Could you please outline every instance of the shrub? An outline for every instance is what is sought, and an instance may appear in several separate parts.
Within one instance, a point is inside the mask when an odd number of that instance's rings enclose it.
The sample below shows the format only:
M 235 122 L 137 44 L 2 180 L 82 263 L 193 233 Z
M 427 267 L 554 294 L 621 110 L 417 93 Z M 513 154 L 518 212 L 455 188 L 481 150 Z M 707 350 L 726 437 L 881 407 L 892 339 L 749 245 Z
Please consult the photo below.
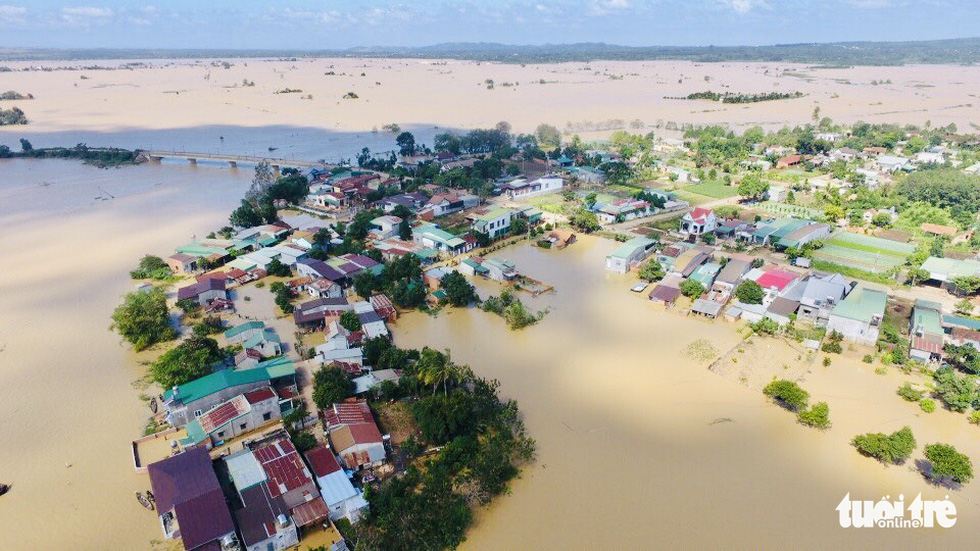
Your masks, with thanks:
M 867 354 L 863 357 L 862 361 L 869 364 L 873 363 L 874 358 L 871 354 Z
M 750 324 L 750 328 L 757 334 L 773 335 L 777 333 L 779 329 L 778 323 L 769 318 L 764 318 L 759 321 Z
M 980 425 L 980 410 L 975 410 L 970 413 L 968 418 L 968 422 L 972 424 Z
M 794 382 L 786 380 L 776 380 L 769 383 L 762 392 L 782 406 L 792 411 L 798 411 L 803 410 L 808 406 L 809 394 Z
M 965 483 L 973 478 L 973 468 L 969 457 L 957 451 L 953 445 L 938 443 L 925 446 L 925 455 L 932 467 L 932 478 L 938 480 L 949 479 L 957 483 Z
M 841 354 L 843 350 L 840 343 L 831 341 L 832 342 L 827 342 L 822 345 L 821 350 L 826 353 Z
M 935 411 L 936 407 L 935 403 L 932 399 L 924 398 L 919 401 L 919 404 L 922 410 L 927 413 L 931 413 Z
M 818 402 L 812 406 L 809 410 L 799 412 L 797 418 L 800 423 L 809 426 L 822 429 L 826 429 L 830 426 L 829 415 L 829 405 L 825 402 Z
M 852 443 L 860 453 L 877 459 L 886 463 L 900 464 L 909 458 L 917 445 L 911 428 L 907 426 L 889 435 L 881 433 L 868 433 L 854 437 Z
M 897 394 L 907 401 L 912 402 L 917 402 L 924 397 L 925 392 L 915 389 L 910 383 L 906 383 L 897 389 Z

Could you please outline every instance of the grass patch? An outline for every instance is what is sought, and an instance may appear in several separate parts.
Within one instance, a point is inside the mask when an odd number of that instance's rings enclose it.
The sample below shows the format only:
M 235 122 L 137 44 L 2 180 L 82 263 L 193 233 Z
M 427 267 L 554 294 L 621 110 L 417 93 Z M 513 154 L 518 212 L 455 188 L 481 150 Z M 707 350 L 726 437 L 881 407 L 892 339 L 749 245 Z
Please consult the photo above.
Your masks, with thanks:
M 866 281 L 895 287 L 896 283 L 893 278 L 884 275 L 823 260 L 813 259 L 811 266 L 813 270 L 828 272 L 838 272 L 845 277 L 849 277 Z
M 693 193 L 717 199 L 723 199 L 732 197 L 737 195 L 737 188 L 727 185 L 721 180 L 707 181 L 697 184 L 685 187 L 684 190 Z

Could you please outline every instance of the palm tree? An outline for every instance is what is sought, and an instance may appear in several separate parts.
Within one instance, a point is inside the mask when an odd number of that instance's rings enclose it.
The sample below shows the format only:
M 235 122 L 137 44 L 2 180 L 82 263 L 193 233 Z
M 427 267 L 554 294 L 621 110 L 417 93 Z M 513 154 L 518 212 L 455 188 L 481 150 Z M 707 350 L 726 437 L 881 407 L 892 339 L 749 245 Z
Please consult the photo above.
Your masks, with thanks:
M 426 385 L 432 385 L 433 389 L 433 396 L 440 383 L 444 389 L 444 393 L 448 394 L 448 384 L 450 380 L 459 381 L 461 377 L 462 373 L 459 367 L 452 363 L 450 351 L 447 348 L 443 354 L 439 352 L 428 348 L 424 348 L 419 362 L 418 377 L 421 382 Z

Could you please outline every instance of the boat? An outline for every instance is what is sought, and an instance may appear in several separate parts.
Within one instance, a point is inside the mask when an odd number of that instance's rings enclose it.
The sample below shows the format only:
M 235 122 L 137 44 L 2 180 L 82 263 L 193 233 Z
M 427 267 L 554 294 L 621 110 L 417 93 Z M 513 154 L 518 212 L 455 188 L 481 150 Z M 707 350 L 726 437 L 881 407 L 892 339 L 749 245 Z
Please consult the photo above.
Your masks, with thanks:
M 649 284 L 645 282 L 641 282 L 631 287 L 631 291 L 638 293 L 643 292 Z
M 156 397 L 152 397 L 149 403 L 149 407 L 152 413 L 156 414 L 158 410 L 158 406 L 157 402 Z
M 268 147 L 268 151 L 273 152 L 271 151 L 275 151 L 279 148 L 277 147 L 270 147 L 272 146 Z
M 7 484 L 0 484 L 0 496 L 4 495 L 5 494 L 10 490 L 11 486 Z
M 138 490 L 135 494 L 137 499 L 141 505 L 150 510 L 154 510 L 154 506 L 148 498 L 140 492 Z

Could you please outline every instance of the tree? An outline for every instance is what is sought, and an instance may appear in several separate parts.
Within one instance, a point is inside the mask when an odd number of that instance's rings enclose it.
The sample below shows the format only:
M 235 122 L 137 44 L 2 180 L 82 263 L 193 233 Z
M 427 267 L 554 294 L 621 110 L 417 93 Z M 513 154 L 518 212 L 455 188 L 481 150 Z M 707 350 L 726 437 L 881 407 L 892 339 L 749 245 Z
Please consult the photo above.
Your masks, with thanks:
M 338 403 L 351 396 L 355 388 L 353 383 L 346 373 L 333 366 L 323 366 L 314 375 L 313 400 L 319 410 L 328 409 L 333 403 Z
M 525 234 L 528 230 L 528 224 L 527 220 L 521 217 L 516 217 L 511 220 L 510 230 L 513 235 L 520 235 Z
M 682 281 L 680 288 L 683 295 L 692 299 L 698 299 L 705 291 L 704 287 L 699 282 L 689 279 Z
M 759 284 L 750 280 L 744 280 L 735 288 L 735 295 L 738 300 L 747 304 L 761 304 L 765 295 L 765 292 Z
M 33 147 L 30 141 L 22 137 L 19 141 L 23 152 L 29 152 L 33 151 Z
M 650 282 L 659 281 L 665 276 L 665 273 L 662 264 L 655 258 L 649 261 L 641 267 L 638 274 L 640 279 Z
M 429 442 L 437 445 L 446 443 L 459 436 L 470 433 L 475 429 L 474 422 L 473 401 L 468 393 L 458 389 L 448 394 L 435 394 L 422 398 L 411 407 L 413 415 L 424 439 Z
M 535 136 L 537 143 L 546 148 L 556 148 L 560 146 L 561 142 L 561 133 L 556 127 L 546 124 L 540 124 L 535 131 Z
M 159 288 L 148 291 L 139 291 L 127 294 L 122 304 L 115 309 L 112 315 L 113 324 L 110 328 L 119 332 L 122 337 L 132 344 L 136 351 L 141 351 L 155 344 L 176 338 L 177 332 L 170 324 L 169 310 L 167 306 L 165 292 Z
M 969 316 L 974 310 L 974 305 L 968 298 L 964 298 L 956 303 L 955 308 L 956 312 L 963 315 Z
M 445 353 L 426 347 L 422 351 L 416 366 L 417 379 L 424 385 L 433 387 L 433 395 L 439 386 L 443 387 L 444 393 L 448 394 L 449 381 L 458 382 L 462 380 L 462 370 L 452 362 L 448 349 Z
M 771 382 L 764 387 L 763 393 L 784 407 L 792 411 L 797 411 L 804 410 L 808 404 L 809 394 L 794 382 L 787 380 L 776 380 Z
M 910 383 L 906 382 L 898 389 L 896 393 L 905 400 L 911 402 L 917 402 L 923 398 L 925 394 L 925 392 L 912 387 Z
M 973 295 L 980 291 L 980 277 L 974 276 L 962 276 L 958 277 L 954 277 L 952 280 L 953 285 L 960 291 L 968 295 Z M 937 257 L 942 255 L 933 255 Z
M 980 398 L 977 389 L 976 376 L 958 376 L 948 365 L 938 369 L 934 374 L 936 395 L 952 410 L 960 412 L 966 411 L 972 404 Z
M 739 195 L 749 200 L 759 200 L 763 199 L 769 190 L 769 186 L 768 182 L 763 181 L 760 175 L 754 172 L 745 176 L 740 183 L 737 189 Z
M 592 209 L 597 201 L 598 196 L 596 192 L 591 192 L 585 196 L 584 203 L 587 209 Z
M 809 410 L 799 412 L 797 418 L 800 423 L 809 426 L 821 429 L 829 428 L 830 424 L 829 415 L 829 405 L 825 402 L 818 402 L 812 406 Z
M 412 133 L 406 131 L 399 134 L 396 138 L 396 143 L 399 147 L 399 151 L 402 156 L 410 156 L 414 154 L 416 150 L 416 144 L 414 136 Z
M 210 374 L 213 365 L 224 360 L 226 355 L 213 338 L 192 335 L 172 349 L 160 356 L 150 367 L 150 374 L 152 379 L 163 388 L 168 388 L 185 384 L 189 382 Z
M 827 219 L 832 222 L 836 222 L 846 216 L 846 212 L 842 206 L 836 205 L 828 205 L 824 210 L 824 214 Z
M 860 453 L 877 459 L 885 463 L 901 464 L 909 458 L 917 445 L 916 441 L 910 427 L 906 426 L 888 436 L 882 433 L 868 433 L 856 436 L 852 439 L 852 443 Z
M 140 260 L 138 268 L 131 271 L 130 276 L 134 279 L 152 279 L 161 280 L 166 279 L 172 275 L 169 267 L 166 262 L 159 257 L 151 255 L 146 255 Z
M 342 313 L 339 319 L 339 324 L 344 328 L 352 332 L 360 331 L 362 329 L 362 325 L 358 317 L 357 313 L 351 310 L 347 310 Z
M 599 230 L 601 227 L 598 218 L 595 213 L 594 213 L 581 209 L 572 214 L 570 218 L 571 225 L 580 231 L 587 233 L 590 233 Z
M 257 226 L 262 224 L 262 216 L 257 212 L 249 200 L 243 199 L 240 206 L 232 212 L 228 219 L 233 226 L 247 228 Z
M 291 276 L 291 271 L 289 267 L 281 262 L 278 258 L 270 260 L 266 270 L 268 275 L 271 276 L 287 277 Z
M 969 457 L 957 451 L 955 447 L 948 444 L 939 443 L 925 446 L 925 456 L 932 466 L 931 475 L 934 480 L 948 479 L 960 484 L 966 483 L 973 478 L 973 467 Z
M 459 307 L 464 307 L 477 300 L 478 298 L 475 288 L 460 272 L 451 272 L 443 276 L 439 286 L 446 291 L 448 301 L 451 305 Z
M 404 241 L 411 241 L 413 237 L 413 232 L 411 224 L 407 218 L 403 218 L 398 227 L 399 238 Z

